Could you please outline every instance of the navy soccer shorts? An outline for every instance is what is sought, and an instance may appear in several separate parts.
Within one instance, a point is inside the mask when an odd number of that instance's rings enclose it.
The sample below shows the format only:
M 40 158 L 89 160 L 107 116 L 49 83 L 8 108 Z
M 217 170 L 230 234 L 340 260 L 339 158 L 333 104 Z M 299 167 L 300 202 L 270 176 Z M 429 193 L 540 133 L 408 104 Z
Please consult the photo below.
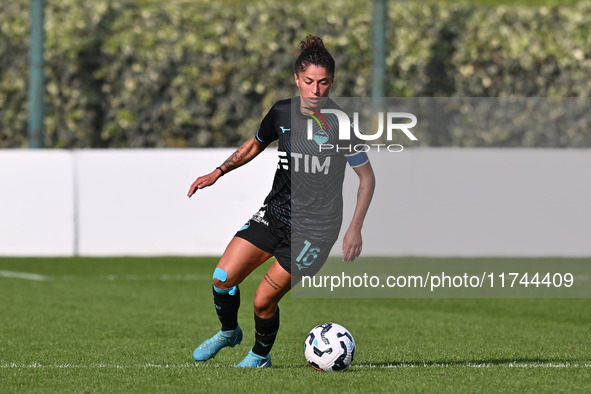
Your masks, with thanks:
M 323 267 L 336 240 L 336 236 L 330 237 L 333 239 L 313 239 L 305 234 L 292 234 L 290 226 L 281 221 L 266 211 L 264 206 L 234 235 L 248 241 L 260 249 L 272 254 L 286 271 L 294 276 L 313 276 Z

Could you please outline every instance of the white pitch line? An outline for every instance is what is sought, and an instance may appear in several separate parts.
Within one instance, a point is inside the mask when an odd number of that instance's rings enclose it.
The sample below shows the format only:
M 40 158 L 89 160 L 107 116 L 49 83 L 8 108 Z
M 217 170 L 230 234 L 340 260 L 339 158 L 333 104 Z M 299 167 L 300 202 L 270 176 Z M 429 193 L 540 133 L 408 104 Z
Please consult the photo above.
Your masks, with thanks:
M 39 281 L 68 281 L 85 280 L 90 279 L 94 281 L 194 281 L 211 279 L 211 276 L 206 275 L 178 274 L 144 275 L 117 275 L 113 274 L 95 275 L 83 275 L 77 276 L 73 275 L 59 276 L 48 276 L 40 274 L 10 271 L 0 271 L 0 277 L 15 279 L 19 279 Z
M 150 369 L 148 368 L 167 369 L 191 368 L 196 365 L 189 363 L 181 364 L 155 364 L 151 363 L 143 364 L 123 365 L 115 364 L 107 364 L 99 363 L 86 365 L 76 364 L 43 364 L 36 362 L 31 364 L 26 364 L 8 363 L 0 364 L 0 369 L 35 369 L 39 368 L 54 369 Z
M 41 281 L 76 281 L 81 280 L 104 281 L 185 281 L 211 281 L 211 275 L 207 274 L 161 274 L 157 275 L 143 274 L 116 274 L 80 275 L 48 276 L 39 274 L 10 271 L 0 271 L 0 277 L 32 280 Z M 260 279 L 248 277 L 247 280 L 254 281 Z
M 432 363 L 426 362 L 424 363 L 416 363 L 382 364 L 378 365 L 370 364 L 352 365 L 351 368 L 422 368 L 436 367 L 437 368 L 461 367 L 476 368 L 521 368 L 528 369 L 561 368 L 591 368 L 591 364 L 585 363 L 586 364 L 563 362 L 531 363 L 513 362 L 497 364 L 498 363 Z
M 194 281 L 207 279 L 211 279 L 211 276 L 205 275 L 181 274 L 175 274 L 145 275 L 123 275 L 109 274 L 107 275 L 100 275 L 96 277 L 92 277 L 93 280 L 120 281 Z M 68 280 L 74 279 L 78 279 L 75 277 L 67 277 Z
M 426 363 L 422 364 L 406 363 L 379 365 L 371 364 L 353 364 L 350 368 L 357 369 L 364 369 L 368 368 L 383 369 L 398 368 L 402 369 L 415 368 L 447 368 L 451 367 L 482 368 L 521 368 L 525 369 L 584 368 L 591 368 L 591 364 L 586 363 L 584 364 L 564 362 L 528 363 L 513 362 L 500 364 L 484 363 L 460 363 L 456 364 L 440 363 Z M 196 363 L 168 364 L 156 364 L 152 363 L 123 365 L 119 364 L 108 364 L 100 363 L 84 365 L 82 364 L 43 364 L 35 362 L 30 364 L 4 363 L 0 364 L 0 369 L 109 369 L 177 369 L 200 368 L 231 368 L 235 365 Z M 304 364 L 293 367 L 295 368 L 304 367 Z
M 48 277 L 44 275 L 34 273 L 30 273 L 10 271 L 0 271 L 0 277 L 15 279 L 20 279 L 38 281 L 47 281 Z
M 193 364 L 164 364 L 166 365 L 150 364 L 122 365 L 114 364 L 92 364 L 88 365 L 68 364 L 40 364 L 42 363 L 24 364 L 21 365 L 12 363 L 10 364 L 1 364 L 0 369 L 178 369 L 201 368 L 232 368 L 235 366 L 233 365 L 211 364 L 204 366 Z

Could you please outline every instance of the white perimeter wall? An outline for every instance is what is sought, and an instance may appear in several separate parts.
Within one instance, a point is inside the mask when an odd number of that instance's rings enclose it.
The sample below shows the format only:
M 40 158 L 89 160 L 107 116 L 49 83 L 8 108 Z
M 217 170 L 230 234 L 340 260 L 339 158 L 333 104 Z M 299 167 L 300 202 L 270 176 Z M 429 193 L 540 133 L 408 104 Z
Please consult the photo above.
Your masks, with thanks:
M 172 149 L 168 150 L 82 150 L 74 151 L 40 150 L 0 150 L 0 256 L 220 255 L 235 232 L 261 205 L 270 188 L 277 161 L 275 149 L 268 149 L 246 166 L 220 179 L 214 187 L 198 191 L 191 200 L 185 195 L 195 177 L 210 171 L 225 160 L 235 149 Z M 376 193 L 363 231 L 365 254 L 396 256 L 591 256 L 591 184 L 589 177 L 591 150 L 459 149 L 421 149 L 406 149 L 401 153 L 374 152 L 370 155 L 377 179 Z M 350 218 L 356 194 L 356 175 L 348 168 L 345 186 L 345 226 Z M 340 241 L 332 252 L 338 253 Z

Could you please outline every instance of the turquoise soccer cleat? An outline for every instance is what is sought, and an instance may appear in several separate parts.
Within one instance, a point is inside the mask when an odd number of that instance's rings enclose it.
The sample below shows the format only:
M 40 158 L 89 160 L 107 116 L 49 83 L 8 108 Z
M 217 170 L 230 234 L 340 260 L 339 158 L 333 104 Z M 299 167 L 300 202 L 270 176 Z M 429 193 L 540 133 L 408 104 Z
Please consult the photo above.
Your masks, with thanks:
M 270 354 L 266 356 L 261 356 L 254 354 L 251 350 L 248 354 L 240 363 L 235 366 L 238 368 L 266 368 L 272 366 Z
M 231 331 L 220 331 L 210 338 L 205 341 L 196 348 L 193 354 L 194 361 L 205 361 L 214 357 L 223 347 L 233 347 L 241 343 L 243 336 L 241 328 L 238 325 L 237 328 Z

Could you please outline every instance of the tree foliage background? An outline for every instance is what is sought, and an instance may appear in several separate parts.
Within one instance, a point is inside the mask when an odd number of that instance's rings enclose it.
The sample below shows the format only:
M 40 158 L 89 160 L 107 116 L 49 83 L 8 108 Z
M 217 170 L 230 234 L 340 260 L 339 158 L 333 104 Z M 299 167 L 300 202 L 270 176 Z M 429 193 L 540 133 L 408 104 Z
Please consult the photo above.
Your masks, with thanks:
M 46 2 L 46 146 L 53 148 L 173 147 L 215 147 L 236 145 L 254 134 L 262 117 L 274 101 L 297 94 L 293 80 L 293 65 L 300 42 L 307 34 L 319 34 L 337 61 L 337 74 L 332 96 L 368 97 L 371 74 L 371 3 L 349 0 L 318 2 L 155 0 L 114 1 L 110 0 L 52 0 Z M 580 3 L 564 7 L 494 6 L 408 2 L 388 2 L 387 96 L 402 97 L 565 97 L 588 97 L 591 92 L 591 4 Z M 27 90 L 29 43 L 29 0 L 1 1 L 0 6 L 0 147 L 27 147 Z M 556 132 L 548 128 L 537 133 L 493 138 L 496 145 L 541 146 L 591 146 L 591 136 L 585 129 L 576 139 L 560 139 L 546 134 Z M 446 146 L 485 145 L 493 137 L 466 135 L 455 139 L 451 135 L 423 140 L 424 145 Z

